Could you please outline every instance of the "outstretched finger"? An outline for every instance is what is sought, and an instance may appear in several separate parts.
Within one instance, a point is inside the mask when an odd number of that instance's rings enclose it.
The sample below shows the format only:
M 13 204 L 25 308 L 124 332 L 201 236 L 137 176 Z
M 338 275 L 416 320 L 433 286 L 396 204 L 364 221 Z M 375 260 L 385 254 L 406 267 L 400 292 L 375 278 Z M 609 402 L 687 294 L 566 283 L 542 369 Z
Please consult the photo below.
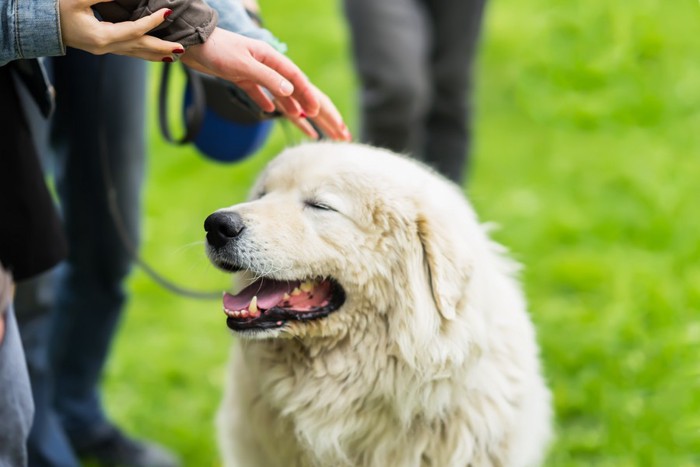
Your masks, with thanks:
M 319 139 L 319 134 L 308 120 L 305 114 L 298 111 L 298 105 L 297 103 L 296 108 L 289 111 L 289 107 L 282 104 L 282 99 L 277 98 L 275 101 L 278 111 L 282 113 L 286 119 L 287 119 L 300 129 L 304 134 L 311 138 L 316 140 Z
M 169 62 L 175 60 L 185 52 L 184 48 L 179 43 L 162 40 L 153 36 L 146 35 L 135 39 L 120 42 L 112 46 L 112 52 L 114 53 L 132 56 L 136 56 L 152 61 L 164 61 Z
M 282 97 L 280 98 L 276 98 L 277 105 L 285 115 L 296 117 L 304 117 L 307 115 L 303 111 L 301 107 L 295 99 L 290 97 Z
M 318 89 L 314 87 L 318 99 L 321 105 L 321 108 L 318 114 L 313 120 L 320 130 L 329 138 L 333 140 L 350 141 L 352 137 L 344 122 L 339 112 L 329 97 Z
M 273 112 L 277 109 L 274 104 L 270 98 L 259 86 L 252 82 L 248 81 L 236 83 L 263 111 L 268 112 Z
M 308 79 L 303 73 L 290 59 L 274 50 L 271 46 L 261 43 L 251 51 L 257 63 L 253 66 L 266 68 L 268 71 L 264 74 L 270 83 L 260 83 L 266 87 L 277 97 L 293 96 L 308 116 L 314 116 L 318 113 L 320 105 L 316 97 L 312 86 Z M 262 74 L 262 69 L 258 69 Z
M 309 122 L 306 118 L 298 118 L 288 117 L 289 120 L 296 126 L 306 135 L 311 138 L 315 140 L 319 140 L 319 135 L 312 125 Z

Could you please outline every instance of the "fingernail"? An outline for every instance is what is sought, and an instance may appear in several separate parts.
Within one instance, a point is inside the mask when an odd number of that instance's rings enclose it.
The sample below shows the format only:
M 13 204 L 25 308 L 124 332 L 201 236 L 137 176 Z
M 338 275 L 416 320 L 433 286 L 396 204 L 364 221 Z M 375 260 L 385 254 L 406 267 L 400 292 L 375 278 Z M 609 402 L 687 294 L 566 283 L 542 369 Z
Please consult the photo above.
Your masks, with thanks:
M 173 62 L 173 58 L 171 57 L 164 57 L 162 60 L 162 62 L 168 63 L 172 63 Z
M 170 9 L 167 9 L 164 13 L 164 19 L 166 19 L 174 12 Z
M 299 115 L 300 118 L 307 118 L 307 116 L 305 112 L 303 111 L 301 111 Z
M 175 54 L 182 54 L 186 51 L 182 48 L 177 48 L 172 51 Z
M 282 94 L 285 95 L 289 95 L 293 92 L 294 88 L 292 84 L 288 81 L 286 80 L 282 80 L 282 81 L 279 88 Z

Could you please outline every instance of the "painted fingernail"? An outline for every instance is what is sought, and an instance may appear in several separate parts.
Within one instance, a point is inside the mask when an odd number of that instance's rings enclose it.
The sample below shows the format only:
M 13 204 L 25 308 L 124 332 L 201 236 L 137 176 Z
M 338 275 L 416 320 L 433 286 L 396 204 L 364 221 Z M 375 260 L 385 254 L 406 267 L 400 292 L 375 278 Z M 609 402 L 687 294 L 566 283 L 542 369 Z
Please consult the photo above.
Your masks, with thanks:
M 173 50 L 172 53 L 177 54 L 182 54 L 186 51 L 182 48 L 177 48 Z
M 172 63 L 173 62 L 173 58 L 171 57 L 164 57 L 162 60 L 162 62 L 168 63 Z
M 294 88 L 292 84 L 288 81 L 286 80 L 282 80 L 279 88 L 282 94 L 285 95 L 289 95 L 293 92 Z
M 305 112 L 303 111 L 301 111 L 299 115 L 300 118 L 307 118 L 307 116 Z
M 166 19 L 174 12 L 170 9 L 167 9 L 164 13 L 164 19 Z

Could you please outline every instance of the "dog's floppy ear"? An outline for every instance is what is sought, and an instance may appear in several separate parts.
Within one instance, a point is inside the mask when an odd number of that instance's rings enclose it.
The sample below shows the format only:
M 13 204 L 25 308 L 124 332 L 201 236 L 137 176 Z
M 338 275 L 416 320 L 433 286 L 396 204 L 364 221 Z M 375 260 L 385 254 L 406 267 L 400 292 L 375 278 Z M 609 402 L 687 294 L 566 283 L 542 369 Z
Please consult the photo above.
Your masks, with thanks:
M 429 278 L 433 298 L 437 308 L 442 317 L 447 320 L 453 320 L 465 296 L 471 269 L 471 259 L 466 241 L 468 237 L 467 233 L 462 227 L 466 223 L 461 218 L 466 214 L 460 210 L 453 212 L 438 208 L 433 210 L 418 213 L 416 222 L 418 235 L 423 248 L 424 260 L 428 268 Z

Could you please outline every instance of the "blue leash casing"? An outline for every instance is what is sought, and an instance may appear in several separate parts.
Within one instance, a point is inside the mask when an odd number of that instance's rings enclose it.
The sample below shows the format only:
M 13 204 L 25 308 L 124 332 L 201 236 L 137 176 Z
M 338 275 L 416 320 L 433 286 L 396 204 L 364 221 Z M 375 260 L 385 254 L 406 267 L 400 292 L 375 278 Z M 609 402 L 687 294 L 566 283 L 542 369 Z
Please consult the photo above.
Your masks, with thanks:
M 265 142 L 272 128 L 272 119 L 279 117 L 281 113 L 275 112 L 271 113 L 265 112 L 243 91 L 232 83 L 197 72 L 183 65 L 187 80 L 182 112 L 186 133 L 180 138 L 173 137 L 169 128 L 167 102 L 170 68 L 173 64 L 165 63 L 161 78 L 158 109 L 161 132 L 166 140 L 174 144 L 180 145 L 192 142 L 202 155 L 209 159 L 222 163 L 236 163 L 255 153 Z
M 258 151 L 267 139 L 273 127 L 273 118 L 278 115 L 265 113 L 238 88 L 221 80 L 209 78 L 202 81 L 206 104 L 203 112 L 202 123 L 192 142 L 202 154 L 211 159 L 223 163 L 234 163 L 242 160 Z M 192 87 L 188 84 L 185 96 L 182 117 L 186 116 L 188 107 L 193 104 L 193 96 Z

